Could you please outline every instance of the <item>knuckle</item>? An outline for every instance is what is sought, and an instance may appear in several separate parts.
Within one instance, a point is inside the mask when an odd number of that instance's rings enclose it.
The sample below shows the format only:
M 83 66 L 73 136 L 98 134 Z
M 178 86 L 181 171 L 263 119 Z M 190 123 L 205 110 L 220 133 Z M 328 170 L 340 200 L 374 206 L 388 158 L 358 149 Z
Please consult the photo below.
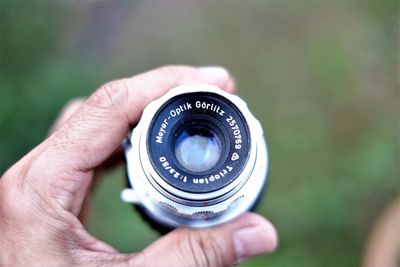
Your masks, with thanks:
M 128 93 L 128 85 L 126 79 L 119 80 L 113 81 L 107 83 L 102 86 L 89 98 L 88 103 L 90 105 L 101 108 L 110 108 L 121 104 L 121 101 L 125 99 L 125 97 Z

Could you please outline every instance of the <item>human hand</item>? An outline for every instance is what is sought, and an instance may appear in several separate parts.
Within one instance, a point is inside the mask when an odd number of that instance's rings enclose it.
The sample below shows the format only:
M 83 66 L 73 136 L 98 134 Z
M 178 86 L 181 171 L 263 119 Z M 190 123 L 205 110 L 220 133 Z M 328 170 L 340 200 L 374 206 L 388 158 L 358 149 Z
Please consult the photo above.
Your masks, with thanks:
M 134 124 L 138 121 L 145 106 L 153 99 L 160 97 L 168 90 L 180 84 L 209 83 L 231 92 L 234 90 L 234 83 L 227 72 L 220 68 L 197 68 L 178 66 L 171 66 L 158 69 L 130 78 L 110 82 L 93 93 L 84 103 L 66 108 L 62 116 L 58 121 L 52 134 L 7 171 L 0 180 L 0 266 L 90 266 L 94 265 L 129 266 L 230 266 L 245 258 L 273 251 L 277 243 L 277 236 L 273 226 L 265 219 L 255 213 L 248 213 L 232 222 L 212 228 L 199 230 L 183 228 L 175 230 L 155 242 L 140 253 L 122 254 L 89 234 L 77 217 L 81 210 L 96 168 L 106 161 L 119 146 Z

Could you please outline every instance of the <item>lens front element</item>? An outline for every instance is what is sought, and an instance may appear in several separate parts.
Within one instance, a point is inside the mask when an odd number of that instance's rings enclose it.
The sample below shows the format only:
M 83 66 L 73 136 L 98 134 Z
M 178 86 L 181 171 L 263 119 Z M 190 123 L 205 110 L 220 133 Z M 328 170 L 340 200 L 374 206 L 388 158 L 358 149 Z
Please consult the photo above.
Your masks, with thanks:
M 187 170 L 195 173 L 204 172 L 215 166 L 221 156 L 221 142 L 212 132 L 207 129 L 199 127 L 192 127 L 182 132 L 177 138 L 175 145 L 175 155 L 179 163 Z

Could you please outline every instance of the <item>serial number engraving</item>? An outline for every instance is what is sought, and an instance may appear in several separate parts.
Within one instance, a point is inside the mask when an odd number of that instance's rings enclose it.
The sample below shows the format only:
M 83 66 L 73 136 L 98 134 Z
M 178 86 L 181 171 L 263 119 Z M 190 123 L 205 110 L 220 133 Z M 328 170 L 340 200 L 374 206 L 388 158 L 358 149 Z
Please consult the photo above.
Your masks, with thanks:
M 226 120 L 228 123 L 232 131 L 233 135 L 235 139 L 235 149 L 239 150 L 240 148 L 241 150 L 242 139 L 241 132 L 237 123 L 233 118 L 232 116 L 229 116 Z

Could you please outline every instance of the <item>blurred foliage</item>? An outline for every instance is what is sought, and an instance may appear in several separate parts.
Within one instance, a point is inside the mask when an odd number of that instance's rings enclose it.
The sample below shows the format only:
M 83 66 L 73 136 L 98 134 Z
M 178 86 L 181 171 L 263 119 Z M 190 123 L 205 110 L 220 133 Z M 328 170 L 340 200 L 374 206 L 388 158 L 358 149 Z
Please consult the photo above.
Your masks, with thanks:
M 269 187 L 258 211 L 275 223 L 280 234 L 280 246 L 276 253 L 247 261 L 242 266 L 354 266 L 360 263 L 364 241 L 374 220 L 388 201 L 399 193 L 399 1 L 288 1 L 148 2 L 116 2 L 4 1 L 0 3 L 0 173 L 4 171 L 43 139 L 58 112 L 69 99 L 86 95 L 106 81 L 138 73 L 161 65 L 177 63 L 196 65 L 224 65 L 232 71 L 238 82 L 239 92 L 263 124 L 269 145 L 271 166 Z M 140 250 L 158 237 L 139 217 L 130 206 L 120 202 L 119 193 L 124 186 L 124 174 L 122 166 L 104 176 L 93 196 L 93 211 L 89 224 L 89 232 L 124 252 Z

